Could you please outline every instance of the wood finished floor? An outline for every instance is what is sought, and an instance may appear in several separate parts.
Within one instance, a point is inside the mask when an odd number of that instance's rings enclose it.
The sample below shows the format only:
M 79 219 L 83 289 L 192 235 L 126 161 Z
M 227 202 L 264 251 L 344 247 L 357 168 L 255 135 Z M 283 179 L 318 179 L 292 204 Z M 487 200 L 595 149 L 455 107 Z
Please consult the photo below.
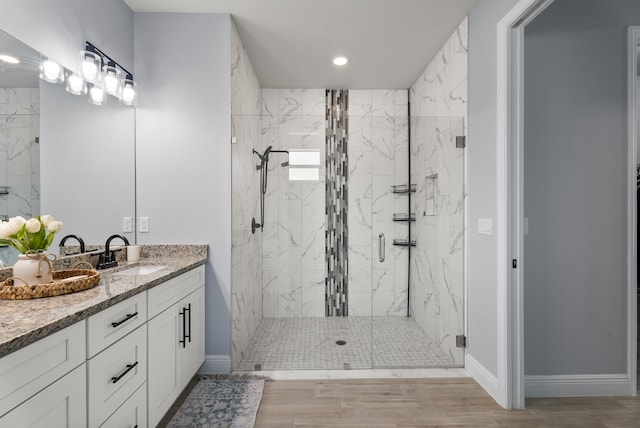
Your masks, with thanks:
M 256 420 L 255 428 L 318 427 L 359 427 L 363 428 L 460 426 L 477 427 L 640 427 L 640 397 L 628 397 L 527 399 L 525 410 L 505 411 L 471 378 L 448 378 L 444 379 L 373 379 L 351 380 L 279 380 L 266 382 L 264 394 Z

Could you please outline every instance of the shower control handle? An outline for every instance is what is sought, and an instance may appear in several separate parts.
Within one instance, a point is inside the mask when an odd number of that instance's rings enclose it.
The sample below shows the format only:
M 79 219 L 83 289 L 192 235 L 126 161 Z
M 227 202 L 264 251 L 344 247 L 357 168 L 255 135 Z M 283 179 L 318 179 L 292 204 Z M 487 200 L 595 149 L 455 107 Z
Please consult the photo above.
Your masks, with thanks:
M 379 236 L 378 248 L 379 252 L 379 261 L 384 263 L 385 259 L 385 237 L 384 233 L 380 233 Z

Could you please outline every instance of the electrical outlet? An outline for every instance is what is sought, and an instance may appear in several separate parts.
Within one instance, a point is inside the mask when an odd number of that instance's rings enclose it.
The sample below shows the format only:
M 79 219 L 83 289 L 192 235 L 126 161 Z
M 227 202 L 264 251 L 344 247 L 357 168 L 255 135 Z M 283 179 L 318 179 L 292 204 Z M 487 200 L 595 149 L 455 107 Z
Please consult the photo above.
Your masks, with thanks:
M 123 232 L 132 232 L 132 217 L 123 217 L 122 220 L 122 228 Z
M 141 233 L 145 233 L 149 232 L 149 217 L 140 217 L 139 222 L 139 230 Z

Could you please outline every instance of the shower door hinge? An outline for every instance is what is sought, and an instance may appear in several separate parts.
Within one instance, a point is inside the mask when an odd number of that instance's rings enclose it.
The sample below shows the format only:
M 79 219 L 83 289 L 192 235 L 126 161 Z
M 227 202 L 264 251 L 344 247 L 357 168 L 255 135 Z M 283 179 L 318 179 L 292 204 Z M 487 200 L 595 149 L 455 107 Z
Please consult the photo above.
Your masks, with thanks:
M 456 136 L 456 148 L 466 148 L 466 136 Z
M 517 267 L 517 261 L 516 259 L 512 259 L 512 268 L 516 269 Z
M 464 335 L 457 335 L 456 338 L 456 347 L 461 348 L 466 348 L 466 336 Z

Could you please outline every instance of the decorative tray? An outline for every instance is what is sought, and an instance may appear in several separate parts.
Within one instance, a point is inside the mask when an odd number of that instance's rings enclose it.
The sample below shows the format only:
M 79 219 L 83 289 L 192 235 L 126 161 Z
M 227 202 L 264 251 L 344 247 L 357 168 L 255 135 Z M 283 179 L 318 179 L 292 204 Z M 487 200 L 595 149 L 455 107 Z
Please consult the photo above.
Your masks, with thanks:
M 98 284 L 100 280 L 100 275 L 95 269 L 78 269 L 74 267 L 68 270 L 52 271 L 54 282 L 44 284 L 30 285 L 19 278 L 15 277 L 11 277 L 0 283 L 0 299 L 8 300 L 31 299 L 57 296 L 90 289 Z

